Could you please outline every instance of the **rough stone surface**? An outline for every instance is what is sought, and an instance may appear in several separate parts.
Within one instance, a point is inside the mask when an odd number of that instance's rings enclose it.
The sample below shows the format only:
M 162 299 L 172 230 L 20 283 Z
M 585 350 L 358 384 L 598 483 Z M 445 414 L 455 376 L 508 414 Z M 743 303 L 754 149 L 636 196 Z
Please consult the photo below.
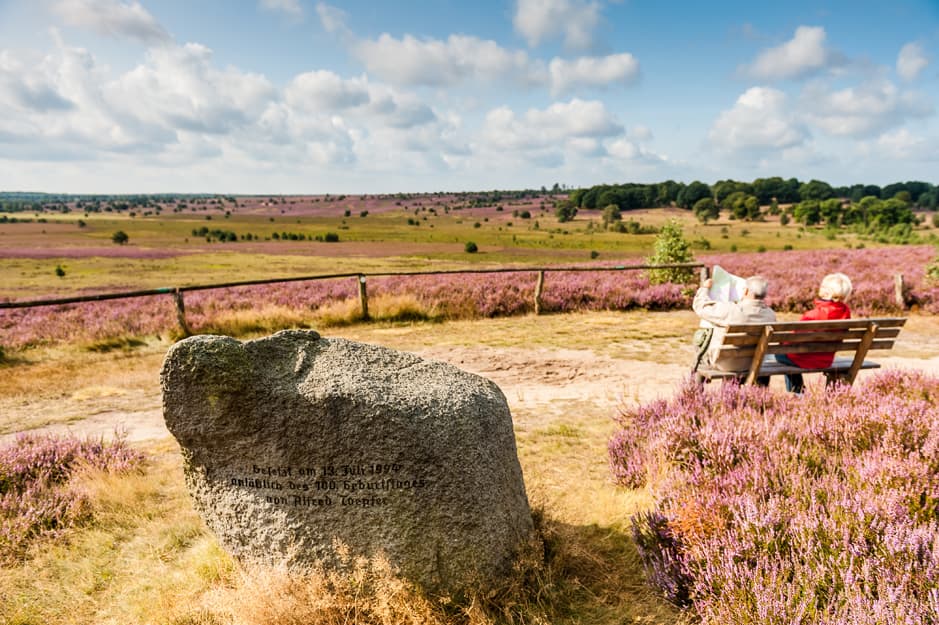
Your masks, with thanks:
M 530 535 L 532 521 L 517 456 L 511 417 L 504 395 L 493 382 L 449 365 L 381 347 L 337 339 L 326 339 L 311 331 L 286 331 L 248 343 L 221 336 L 196 336 L 179 342 L 168 351 L 161 373 L 164 419 L 183 449 L 187 484 L 201 514 L 224 546 L 240 559 L 275 564 L 340 566 L 335 552 L 336 540 L 356 555 L 372 556 L 382 551 L 403 575 L 431 592 L 452 593 L 492 585 L 507 571 L 517 550 Z

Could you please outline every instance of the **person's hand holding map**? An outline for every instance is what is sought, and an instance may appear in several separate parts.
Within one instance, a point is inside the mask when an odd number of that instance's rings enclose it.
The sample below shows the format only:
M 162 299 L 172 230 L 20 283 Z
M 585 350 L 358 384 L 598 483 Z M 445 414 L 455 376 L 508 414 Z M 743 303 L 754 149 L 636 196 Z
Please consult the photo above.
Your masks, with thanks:
M 742 299 L 746 283 L 745 279 L 734 275 L 728 272 L 718 265 L 714 265 L 711 278 L 712 284 L 708 292 L 710 298 L 715 301 L 721 301 L 736 302 Z

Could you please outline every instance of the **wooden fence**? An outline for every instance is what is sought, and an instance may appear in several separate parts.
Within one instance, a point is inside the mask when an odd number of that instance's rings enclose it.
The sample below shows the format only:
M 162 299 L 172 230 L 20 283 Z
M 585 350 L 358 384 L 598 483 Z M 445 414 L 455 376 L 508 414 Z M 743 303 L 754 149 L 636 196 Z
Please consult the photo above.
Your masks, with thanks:
M 377 272 L 366 274 L 361 272 L 240 281 L 210 284 L 159 288 L 52 299 L 25 301 L 0 302 L 0 310 L 49 306 L 147 296 L 172 295 L 175 302 L 178 323 L 183 334 L 188 337 L 191 332 L 186 320 L 184 294 L 186 292 L 244 286 L 321 280 L 353 278 L 357 281 L 362 320 L 369 320 L 367 283 L 368 277 L 510 273 L 537 273 L 537 278 L 533 295 L 534 313 L 542 314 L 542 295 L 544 290 L 545 274 L 549 272 L 597 272 L 684 268 L 698 270 L 702 281 L 709 277 L 709 269 L 701 263 L 666 264 L 622 265 L 606 267 L 541 267 L 478 269 L 464 269 L 441 271 Z M 895 300 L 901 310 L 906 308 L 907 287 L 902 274 L 894 274 Z
M 538 267 L 452 270 L 444 271 L 380 272 L 366 274 L 361 272 L 240 281 L 200 285 L 156 288 L 122 292 L 28 301 L 0 302 L 0 309 L 28 308 L 169 294 L 174 298 L 178 323 L 183 334 L 187 336 L 191 334 L 185 315 L 184 293 L 195 291 L 255 285 L 352 278 L 357 280 L 362 319 L 369 320 L 367 283 L 369 277 L 418 276 L 427 275 L 518 273 L 537 273 L 537 279 L 533 296 L 534 310 L 537 315 L 542 313 L 542 295 L 544 290 L 545 274 L 551 272 L 589 272 L 632 271 L 654 269 L 676 269 L 683 268 L 699 270 L 702 280 L 708 276 L 708 269 L 701 263 L 622 265 L 606 267 Z

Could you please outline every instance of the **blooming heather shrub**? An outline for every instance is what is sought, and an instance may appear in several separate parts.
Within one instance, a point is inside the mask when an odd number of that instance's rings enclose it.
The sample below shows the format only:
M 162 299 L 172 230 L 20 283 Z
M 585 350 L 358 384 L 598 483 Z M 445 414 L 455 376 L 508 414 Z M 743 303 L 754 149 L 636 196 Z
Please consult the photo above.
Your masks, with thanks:
M 856 289 L 849 303 L 855 316 L 900 313 L 894 299 L 894 273 L 902 273 L 909 287 L 908 301 L 926 312 L 939 313 L 939 282 L 925 280 L 926 265 L 936 254 L 931 245 L 856 250 L 785 251 L 743 254 L 712 254 L 698 259 L 708 265 L 719 264 L 736 275 L 763 274 L 770 282 L 768 302 L 777 311 L 800 312 L 810 308 L 822 276 L 838 270 L 850 275 Z M 114 338 L 173 334 L 178 331 L 173 297 L 167 295 L 26 309 L 0 310 L 0 344 L 12 350 L 59 342 L 94 343 Z M 191 330 L 198 333 L 252 327 L 251 314 L 262 318 L 264 330 L 281 319 L 294 327 L 314 322 L 317 312 L 347 301 L 352 306 L 358 301 L 357 280 L 351 278 L 213 289 L 185 293 L 186 317 Z M 378 277 L 368 279 L 369 297 L 410 297 L 435 319 L 461 319 L 518 315 L 532 312 L 536 272 L 521 271 L 517 273 L 425 275 Z M 677 283 L 652 284 L 638 271 L 548 272 L 545 277 L 541 308 L 548 312 L 643 309 L 664 310 L 690 308 L 690 298 Z
M 860 249 L 835 249 L 755 253 L 715 254 L 699 257 L 699 261 L 709 265 L 719 264 L 732 273 L 743 276 L 761 274 L 770 281 L 767 303 L 777 311 L 802 312 L 810 307 L 822 278 L 828 273 L 841 272 L 852 278 L 854 293 L 848 302 L 855 316 L 879 314 L 896 314 L 900 311 L 895 301 L 893 276 L 898 273 L 903 275 L 905 283 L 909 285 L 908 303 L 932 314 L 939 313 L 939 283 L 932 283 L 925 279 L 926 265 L 937 256 L 935 247 L 923 245 Z M 790 270 L 796 266 L 801 269 L 797 272 Z
M 78 470 L 87 468 L 111 472 L 125 472 L 137 468 L 143 460 L 142 454 L 128 446 L 122 437 L 118 437 L 111 444 L 100 440 L 27 434 L 19 436 L 14 442 L 0 449 L 0 561 L 13 559 L 22 556 L 29 544 L 39 538 L 53 536 L 70 527 L 87 519 L 90 514 L 90 506 L 87 497 L 73 481 Z
M 822 385 L 810 386 L 804 397 L 730 384 L 707 390 L 688 385 L 673 400 L 653 402 L 621 415 L 622 429 L 610 440 L 610 463 L 617 481 L 631 487 L 644 480 L 655 495 L 655 510 L 634 519 L 634 532 L 650 578 L 674 601 L 686 596 L 703 623 L 938 623 L 939 615 L 939 379 L 919 373 L 889 371 L 851 388 L 842 386 L 827 392 Z

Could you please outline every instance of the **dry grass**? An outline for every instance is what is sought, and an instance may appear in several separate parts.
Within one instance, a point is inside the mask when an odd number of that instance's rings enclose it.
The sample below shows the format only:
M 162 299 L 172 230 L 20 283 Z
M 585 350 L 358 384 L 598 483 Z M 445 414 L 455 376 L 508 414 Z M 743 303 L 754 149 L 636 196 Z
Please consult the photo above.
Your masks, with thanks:
M 193 510 L 184 488 L 178 451 L 168 441 L 151 450 L 152 458 L 143 474 L 122 475 L 88 474 L 82 484 L 93 497 L 94 525 L 72 531 L 63 541 L 35 547 L 29 557 L 16 566 L 0 570 L 0 623 L 7 625 L 73 625 L 78 623 L 196 625 L 387 624 L 407 623 L 487 625 L 498 623 L 674 623 L 680 615 L 646 589 L 633 545 L 624 529 L 596 523 L 576 524 L 554 518 L 546 509 L 535 514 L 539 531 L 513 575 L 499 592 L 453 601 L 426 598 L 398 576 L 383 557 L 357 558 L 346 552 L 352 573 L 341 574 L 312 570 L 304 574 L 263 566 L 237 566 L 218 546 Z
M 284 306 L 269 305 L 259 309 L 223 311 L 213 316 L 211 323 L 197 330 L 202 334 L 213 334 L 235 336 L 242 336 L 263 333 L 272 333 L 285 328 L 311 328 L 311 318 L 294 309 Z
M 381 323 L 420 322 L 421 321 L 441 321 L 441 315 L 435 306 L 427 306 L 411 294 L 395 295 L 383 295 L 369 298 L 368 303 L 370 321 Z M 336 302 L 319 307 L 314 313 L 315 327 L 330 328 L 342 327 L 363 322 L 361 306 L 358 300 L 351 299 Z
M 583 623 L 601 625 L 625 623 L 676 623 L 685 618 L 648 588 L 627 529 L 629 516 L 651 505 L 646 493 L 612 487 L 606 465 L 606 443 L 613 426 L 604 402 L 587 396 L 557 402 L 540 414 L 515 413 L 518 449 L 530 499 L 538 517 L 545 563 L 540 567 L 524 561 L 513 584 L 501 594 L 460 605 L 429 602 L 414 593 L 379 559 L 360 561 L 356 576 L 338 579 L 319 572 L 301 576 L 280 571 L 238 567 L 218 546 L 192 508 L 184 486 L 178 449 L 170 439 L 151 445 L 152 458 L 143 474 L 119 477 L 103 475 L 89 476 L 84 485 L 93 493 L 95 524 L 69 533 L 66 540 L 37 547 L 17 566 L 0 569 L 0 621 L 3 625 L 74 624 L 258 625 L 272 623 Z M 450 322 L 443 324 L 384 322 L 341 326 L 330 334 L 407 350 L 460 348 L 575 349 L 609 357 L 665 362 L 682 358 L 670 348 L 685 341 L 695 320 L 689 312 L 576 314 Z M 167 343 L 154 341 L 129 351 L 89 352 L 77 346 L 23 354 L 15 364 L 1 365 L 0 429 L 23 429 L 25 423 L 81 417 L 94 410 L 158 404 L 157 374 Z M 939 318 L 911 317 L 894 352 L 903 357 L 936 352 Z M 375 316 L 409 308 L 409 302 L 373 304 Z
M 162 623 L 181 606 L 189 605 L 221 579 L 232 575 L 234 569 L 230 558 L 220 551 L 191 506 L 182 481 L 177 449 L 167 442 L 156 453 L 144 473 L 119 476 L 96 474 L 86 476 L 82 484 L 92 494 L 94 522 L 91 526 L 71 531 L 62 542 L 34 546 L 29 556 L 17 566 L 0 569 L 0 622 L 7 624 L 55 624 Z

